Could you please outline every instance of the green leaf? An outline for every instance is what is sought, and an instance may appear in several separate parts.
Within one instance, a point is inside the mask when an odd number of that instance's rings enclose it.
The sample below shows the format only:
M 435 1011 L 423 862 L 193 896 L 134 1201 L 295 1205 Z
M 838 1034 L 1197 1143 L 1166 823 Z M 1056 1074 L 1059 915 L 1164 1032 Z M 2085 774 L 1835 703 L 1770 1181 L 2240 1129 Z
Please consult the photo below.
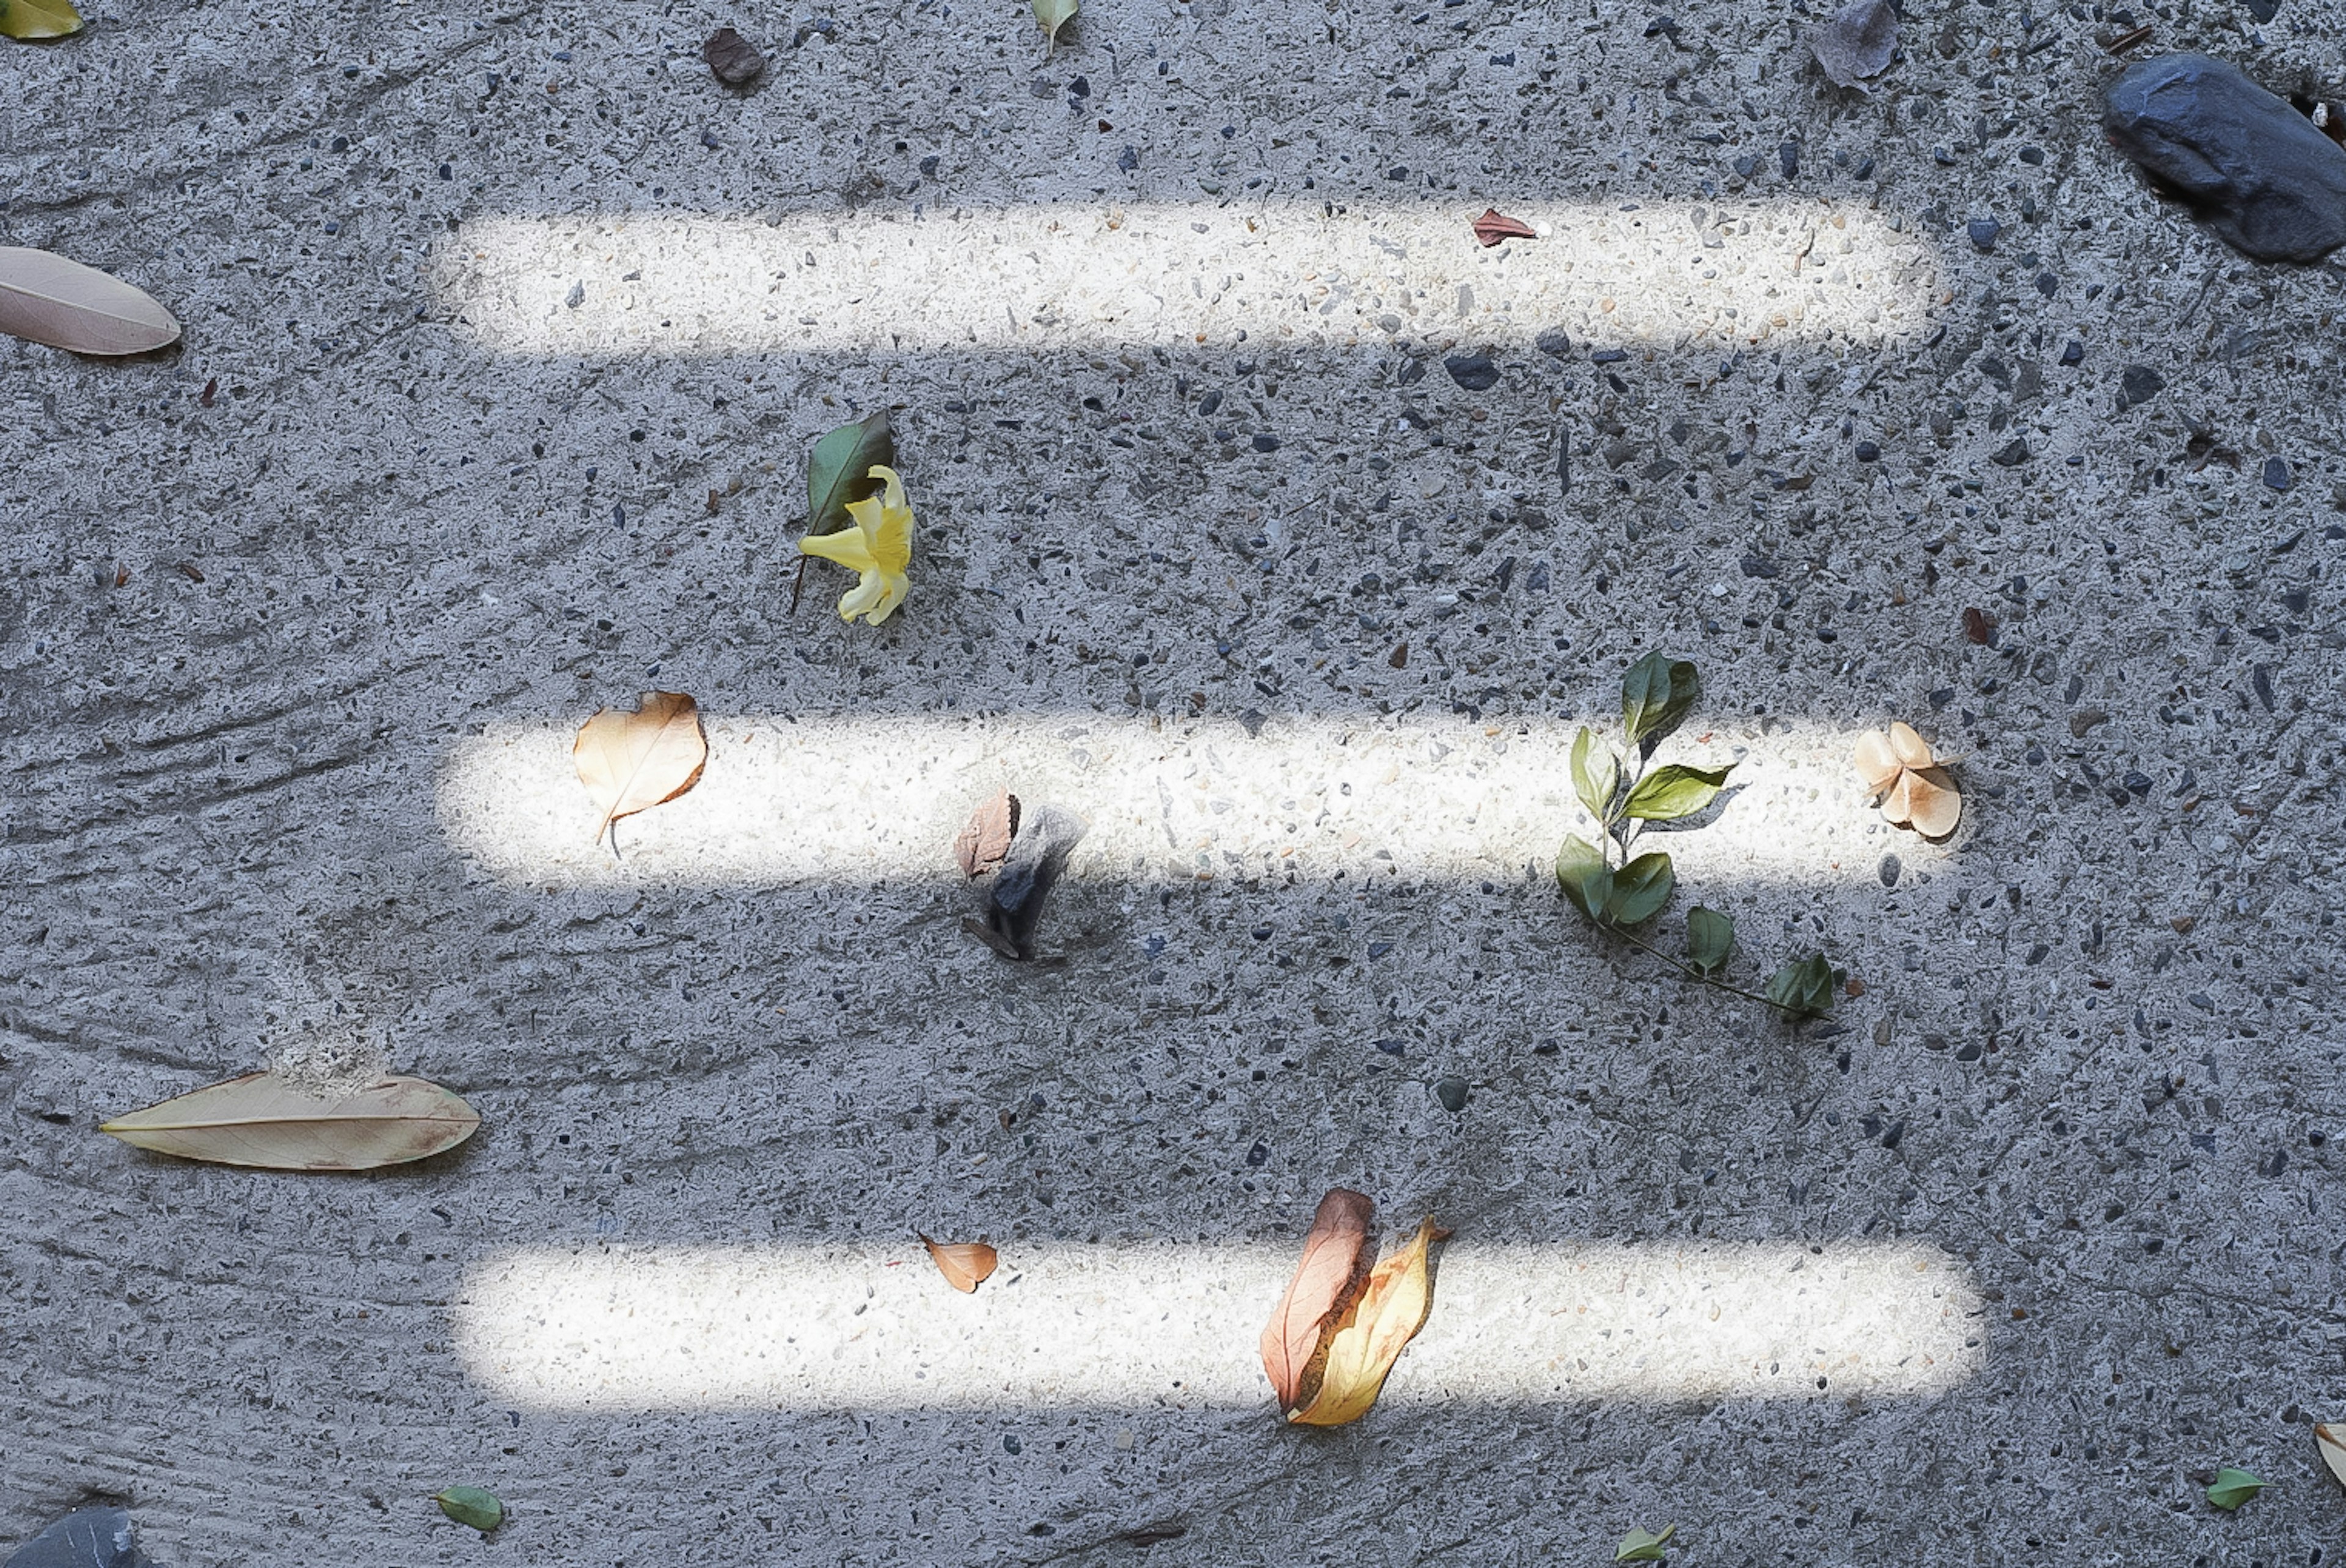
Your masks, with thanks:
M 835 533 L 853 524 L 846 510 L 847 503 L 880 494 L 883 483 L 869 476 L 872 465 L 895 466 L 895 450 L 888 414 L 883 409 L 862 420 L 831 431 L 816 443 L 808 459 L 808 535 L 817 536 Z
M 1802 1016 L 1823 1016 L 1832 1009 L 1836 977 L 1824 955 L 1820 952 L 1804 960 L 1787 961 L 1769 980 L 1764 993 L 1768 1001 L 1789 1013 Z
M 1656 850 L 1637 857 L 1617 871 L 1604 905 L 1610 923 L 1633 926 L 1655 916 L 1667 902 L 1674 888 L 1674 873 L 1668 855 Z
M 1033 8 L 1037 20 L 1046 35 L 1046 62 L 1049 59 L 1060 28 L 1076 16 L 1078 10 L 1078 0 L 1033 0 Z
M 438 1492 L 434 1499 L 448 1518 L 484 1532 L 496 1529 L 504 1521 L 504 1509 L 501 1502 L 495 1495 L 483 1488 L 469 1486 L 454 1486 Z
M 1642 746 L 1663 738 L 1680 723 L 1699 695 L 1699 679 L 1693 663 L 1672 660 L 1658 651 L 1637 662 L 1625 676 L 1623 685 L 1623 708 L 1625 727 L 1630 745 Z
M 2228 1511 L 2234 1511 L 2266 1487 L 2267 1483 L 2246 1471 L 2227 1467 L 2220 1470 L 2206 1492 L 2207 1500 L 2216 1507 Z
M 1658 1534 L 1649 1533 L 1641 1527 L 1632 1528 L 1617 1547 L 1616 1562 L 1663 1560 L 1665 1546 L 1675 1536 L 1675 1526 L 1673 1522 Z
M 1601 824 L 1605 821 L 1618 784 L 1621 761 L 1609 747 L 1600 744 L 1588 728 L 1583 725 L 1576 737 L 1569 758 L 1574 788 L 1580 801 Z
M 1732 918 L 1703 906 L 1695 906 L 1688 914 L 1688 939 L 1689 961 L 1698 974 L 1707 979 L 1716 977 L 1724 968 L 1733 950 L 1734 937 Z
M 1644 776 L 1631 791 L 1624 808 L 1626 816 L 1649 821 L 1672 821 L 1701 811 L 1715 799 L 1734 763 L 1712 770 L 1674 764 L 1663 766 Z
M 1601 924 L 1605 922 L 1604 910 L 1613 890 L 1613 880 L 1599 848 L 1576 836 L 1567 836 L 1559 850 L 1556 864 L 1557 879 L 1564 893 L 1584 916 Z
M 0 0 L 0 35 L 21 40 L 63 37 L 81 31 L 85 21 L 69 0 Z

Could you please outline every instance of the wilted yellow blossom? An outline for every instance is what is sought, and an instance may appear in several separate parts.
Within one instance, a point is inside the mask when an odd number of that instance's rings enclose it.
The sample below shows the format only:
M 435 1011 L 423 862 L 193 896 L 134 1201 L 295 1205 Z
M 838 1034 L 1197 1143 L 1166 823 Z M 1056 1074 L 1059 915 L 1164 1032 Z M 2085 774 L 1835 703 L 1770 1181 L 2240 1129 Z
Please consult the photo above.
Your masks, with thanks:
M 851 622 L 861 614 L 870 626 L 884 622 L 907 594 L 913 515 L 899 473 L 890 466 L 873 465 L 867 475 L 884 482 L 882 495 L 848 503 L 845 508 L 856 525 L 828 535 L 805 537 L 800 541 L 801 552 L 846 566 L 861 574 L 859 584 L 839 601 L 840 615 Z

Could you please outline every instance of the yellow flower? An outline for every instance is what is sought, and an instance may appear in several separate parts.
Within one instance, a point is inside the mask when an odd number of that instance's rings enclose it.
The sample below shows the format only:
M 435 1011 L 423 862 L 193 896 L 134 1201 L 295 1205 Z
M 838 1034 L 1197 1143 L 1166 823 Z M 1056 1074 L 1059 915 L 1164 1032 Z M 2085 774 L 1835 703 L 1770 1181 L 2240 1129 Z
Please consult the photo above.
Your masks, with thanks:
M 869 626 L 883 623 L 907 594 L 913 514 L 898 473 L 885 465 L 873 465 L 867 475 L 885 483 L 882 495 L 848 503 L 845 508 L 856 525 L 828 535 L 805 537 L 800 541 L 801 552 L 846 566 L 861 574 L 859 585 L 841 598 L 838 608 L 843 618 L 852 621 L 862 614 Z

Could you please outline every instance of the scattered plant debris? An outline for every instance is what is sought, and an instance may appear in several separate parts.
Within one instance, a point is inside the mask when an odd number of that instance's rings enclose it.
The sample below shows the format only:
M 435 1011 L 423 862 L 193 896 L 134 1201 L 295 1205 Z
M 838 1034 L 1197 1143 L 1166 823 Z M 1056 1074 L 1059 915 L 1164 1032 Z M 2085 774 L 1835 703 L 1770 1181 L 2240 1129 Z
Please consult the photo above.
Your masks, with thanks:
M 69 0 L 0 0 L 0 36 L 20 40 L 43 40 L 67 36 L 82 31 L 85 22 Z
M 1079 0 L 1032 0 L 1034 12 L 1037 21 L 1046 36 L 1046 63 L 1051 58 L 1060 29 L 1077 15 Z
M 643 694 L 638 711 L 601 708 L 582 726 L 574 743 L 574 765 L 600 815 L 594 838 L 598 843 L 608 830 L 616 850 L 616 820 L 673 799 L 692 788 L 703 771 L 709 752 L 694 697 L 682 693 L 653 692 Z
M 153 1562 L 136 1544 L 136 1527 L 128 1511 L 118 1506 L 98 1505 L 78 1508 L 59 1518 L 19 1546 L 6 1561 L 6 1568 L 155 1568 Z
M 895 449 L 888 415 L 884 410 L 824 434 L 811 451 L 808 466 L 809 535 L 799 542 L 802 556 L 823 558 L 859 572 L 859 584 L 839 601 L 839 614 L 850 622 L 861 615 L 872 626 L 884 622 L 906 596 L 913 517 L 895 463 Z
M 1064 871 L 1067 859 L 1087 831 L 1087 824 L 1073 812 L 1046 803 L 1029 810 L 1020 809 L 1009 847 L 990 882 L 984 921 L 964 921 L 964 929 L 1006 958 L 1030 962 L 1037 956 L 1036 933 L 1047 895 Z
M 1376 1263 L 1354 1300 L 1329 1325 L 1313 1361 L 1318 1377 L 1306 1380 L 1305 1402 L 1288 1410 L 1288 1420 L 1297 1424 L 1335 1427 L 1360 1419 L 1373 1407 L 1391 1368 L 1430 1315 L 1432 1297 L 1431 1247 L 1452 1234 L 1426 1217 L 1408 1245 Z
M 272 1073 L 259 1073 L 212 1084 L 106 1123 L 98 1130 L 135 1145 L 187 1159 L 266 1168 L 324 1172 L 359 1171 L 427 1158 L 464 1142 L 478 1127 L 481 1117 L 460 1095 L 414 1077 L 386 1076 L 350 1093 L 316 1093 Z
M 994 871 L 1001 865 L 1018 830 L 1020 803 L 1005 788 L 978 808 L 954 843 L 954 855 L 965 876 L 973 879 Z
M 1303 1403 L 1306 1384 L 1327 1329 L 1353 1295 L 1362 1277 L 1362 1263 L 1374 1204 L 1364 1194 L 1339 1187 L 1323 1196 L 1307 1235 L 1297 1269 L 1263 1330 L 1259 1349 L 1281 1411 L 1295 1410 Z
M 2346 1424 L 2317 1424 L 2313 1429 L 2319 1452 L 2329 1471 L 2341 1485 L 2346 1485 Z
M 2207 1500 L 2215 1507 L 2229 1512 L 2235 1511 L 2266 1487 L 2267 1483 L 2246 1471 L 2231 1467 L 2220 1469 L 2206 1492 Z

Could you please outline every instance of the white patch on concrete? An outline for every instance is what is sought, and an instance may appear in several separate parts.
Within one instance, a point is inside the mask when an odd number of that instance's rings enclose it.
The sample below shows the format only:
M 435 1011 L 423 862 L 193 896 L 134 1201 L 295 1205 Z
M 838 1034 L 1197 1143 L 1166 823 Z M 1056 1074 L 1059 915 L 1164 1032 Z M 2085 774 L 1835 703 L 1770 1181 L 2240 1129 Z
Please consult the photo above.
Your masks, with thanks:
M 1038 204 L 1004 208 L 727 216 L 665 212 L 474 218 L 436 247 L 427 267 L 439 311 L 495 351 L 588 356 L 1094 348 L 1128 344 L 1349 345 L 1403 334 L 1509 346 L 1561 327 L 1576 345 L 1747 346 L 1780 339 L 1875 344 L 1919 337 L 1943 287 L 1938 254 L 1912 223 L 1867 206 L 1819 200 L 1617 205 L 1527 202 L 1513 207 L 1543 238 L 1481 249 L 1465 207 L 1281 202 L 1254 207 Z
M 515 1251 L 474 1267 L 454 1314 L 466 1370 L 499 1399 L 545 1410 L 1244 1407 L 1269 1403 L 1257 1339 L 1293 1266 L 1293 1246 L 1005 1244 L 1000 1270 L 972 1297 L 952 1291 L 914 1241 L 895 1249 L 612 1247 Z M 1396 1406 L 1930 1394 L 1957 1386 L 1983 1368 L 1974 1285 L 1962 1262 L 1929 1245 L 1674 1242 L 1493 1246 L 1454 1242 L 1439 1256 L 1434 1304 L 1425 1329 L 1399 1362 L 1382 1400 Z
M 618 823 L 619 858 L 593 840 L 597 818 L 571 764 L 572 729 L 511 725 L 457 741 L 441 767 L 437 813 L 449 843 L 505 881 L 551 888 L 644 883 L 699 886 L 844 884 L 957 876 L 950 845 L 974 809 L 996 789 L 1077 809 L 1092 826 L 1069 866 L 1073 877 L 1156 883 L 1270 875 L 1504 880 L 1547 872 L 1566 833 L 1595 834 L 1570 786 L 1568 756 L 1577 725 L 1560 721 L 1331 714 L 1267 718 L 1252 735 L 1241 721 L 1028 712 L 991 715 L 704 716 L 711 753 L 703 778 L 688 794 Z M 1729 797 L 1685 831 L 1648 830 L 1638 847 L 1668 850 L 1696 897 L 1708 881 L 1828 885 L 1872 878 L 1885 850 L 1922 871 L 1944 859 L 1945 848 L 1882 827 L 1849 760 L 1857 731 L 1707 728 L 1698 722 L 1665 742 L 1654 760 L 1714 767 L 1735 761 Z

